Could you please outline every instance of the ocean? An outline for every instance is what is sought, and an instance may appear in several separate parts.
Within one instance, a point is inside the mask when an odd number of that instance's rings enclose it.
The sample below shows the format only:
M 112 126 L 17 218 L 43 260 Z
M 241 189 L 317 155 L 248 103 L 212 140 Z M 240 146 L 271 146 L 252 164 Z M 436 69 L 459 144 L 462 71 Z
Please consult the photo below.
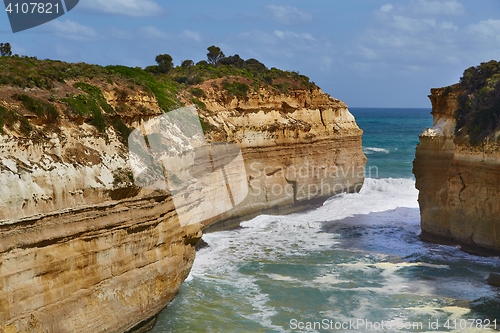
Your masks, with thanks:
M 414 178 L 411 172 L 418 136 L 424 128 L 432 126 L 431 109 L 350 108 L 363 131 L 363 149 L 368 159 L 366 180 L 360 193 L 336 195 L 314 210 L 283 216 L 262 215 L 242 223 L 240 229 L 207 234 L 202 237 L 210 246 L 199 251 L 191 273 L 170 305 L 162 311 L 153 332 L 484 332 L 500 330 L 500 289 L 487 285 L 485 281 L 490 272 L 500 272 L 500 259 L 467 255 L 457 247 L 425 243 L 419 240 L 419 213 Z

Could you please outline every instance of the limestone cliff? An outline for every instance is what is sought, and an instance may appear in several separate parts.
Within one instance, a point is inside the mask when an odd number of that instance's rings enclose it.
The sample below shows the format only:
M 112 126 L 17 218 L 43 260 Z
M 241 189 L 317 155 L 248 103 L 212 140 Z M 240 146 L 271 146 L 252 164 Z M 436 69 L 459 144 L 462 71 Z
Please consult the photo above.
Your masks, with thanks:
M 440 242 L 449 242 L 461 244 L 463 249 L 477 253 L 500 253 L 500 221 L 498 217 L 500 213 L 500 151 L 498 143 L 485 140 L 481 145 L 472 145 L 465 140 L 456 138 L 456 111 L 459 107 L 457 97 L 460 91 L 457 85 L 449 88 L 432 89 L 430 97 L 432 104 L 432 114 L 434 118 L 434 126 L 420 134 L 420 142 L 416 150 L 413 172 L 416 178 L 416 186 L 419 191 L 419 201 L 421 216 L 422 239 Z
M 263 89 L 249 94 L 244 98 L 230 97 L 222 90 L 213 88 L 213 83 L 202 86 L 206 97 L 202 99 L 207 107 L 207 111 L 201 111 L 202 118 L 210 125 L 211 130 L 207 135 L 211 141 L 224 141 L 237 143 L 242 149 L 248 179 L 249 193 L 245 200 L 234 209 L 219 217 L 218 224 L 227 224 L 223 221 L 228 218 L 235 222 L 237 216 L 245 216 L 265 212 L 277 212 L 284 213 L 299 209 L 337 193 L 359 191 L 363 183 L 366 158 L 361 149 L 361 131 L 344 103 L 325 94 L 317 87 L 306 90 L 295 90 L 286 95 Z
M 328 96 L 316 87 L 279 92 L 264 87 L 241 96 L 233 96 L 214 81 L 208 81 L 198 87 L 205 93 L 199 100 L 200 112 L 209 141 L 235 142 L 241 147 L 248 177 L 249 195 L 240 205 L 214 218 L 185 226 L 180 225 L 169 191 L 143 189 L 136 186 L 131 172 L 128 150 L 122 134 L 159 114 L 169 99 L 153 94 L 159 87 L 147 80 L 147 90 L 133 82 L 113 82 L 92 76 L 83 78 L 60 80 L 46 90 L 35 87 L 0 86 L 0 106 L 6 120 L 0 140 L 0 332 L 124 332 L 154 316 L 169 303 L 188 274 L 195 257 L 195 246 L 205 227 L 216 222 L 282 208 L 323 199 L 335 193 L 359 190 L 363 182 L 365 157 L 361 149 L 361 132 L 345 104 Z M 179 101 L 188 103 L 191 99 L 187 92 L 180 92 Z M 88 114 L 80 107 L 90 107 Z
M 29 118 L 30 133 L 23 134 L 20 128 L 23 120 L 4 127 L 0 140 L 0 271 L 0 332 L 124 332 L 158 313 L 173 297 L 188 274 L 195 256 L 195 244 L 201 237 L 201 224 L 180 227 L 170 197 L 164 193 L 142 190 L 134 185 L 128 164 L 127 148 L 119 137 L 119 133 L 110 126 L 101 132 L 84 117 L 78 122 L 64 115 L 63 108 L 68 106 L 61 100 L 54 101 L 53 105 L 60 114 L 56 128 L 42 116 L 32 115 L 18 99 L 10 97 L 22 93 L 43 107 L 45 92 L 38 89 L 21 89 L 13 87 L 0 87 L 3 108 Z M 138 90 L 125 99 L 129 109 L 119 117 L 133 125 L 139 117 L 149 117 L 160 114 L 157 101 L 143 91 Z M 101 87 L 109 105 L 118 107 L 113 86 L 95 82 L 88 82 Z M 58 84 L 51 92 L 64 99 L 68 90 L 73 92 L 72 81 L 67 84 Z M 143 115 L 146 107 L 149 115 Z

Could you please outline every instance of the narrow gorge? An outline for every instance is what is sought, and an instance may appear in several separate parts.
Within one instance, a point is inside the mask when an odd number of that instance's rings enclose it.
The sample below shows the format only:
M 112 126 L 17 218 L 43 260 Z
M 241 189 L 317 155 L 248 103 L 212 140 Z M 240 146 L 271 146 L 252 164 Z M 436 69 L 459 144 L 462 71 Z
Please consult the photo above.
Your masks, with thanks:
M 236 76 L 208 79 L 187 88 L 166 78 L 158 78 L 141 70 L 117 66 L 106 68 L 90 65 L 43 61 L 23 57 L 2 60 L 3 79 L 0 88 L 0 111 L 2 118 L 0 141 L 0 310 L 0 332 L 125 332 L 146 323 L 171 301 L 188 275 L 195 257 L 195 246 L 206 228 L 214 230 L 235 226 L 240 219 L 265 212 L 288 212 L 314 205 L 336 193 L 359 191 L 363 183 L 365 159 L 361 145 L 361 131 L 344 103 L 329 96 L 313 84 L 293 86 L 293 79 L 274 87 Z M 181 226 L 170 192 L 164 190 L 141 188 L 135 184 L 128 153 L 127 137 L 131 130 L 169 110 L 192 103 L 196 104 L 208 142 L 229 142 L 239 145 L 243 156 L 247 178 L 248 196 L 232 209 L 209 219 Z M 234 92 L 230 88 L 238 85 L 249 88 Z M 26 73 L 19 74 L 16 68 L 24 68 Z

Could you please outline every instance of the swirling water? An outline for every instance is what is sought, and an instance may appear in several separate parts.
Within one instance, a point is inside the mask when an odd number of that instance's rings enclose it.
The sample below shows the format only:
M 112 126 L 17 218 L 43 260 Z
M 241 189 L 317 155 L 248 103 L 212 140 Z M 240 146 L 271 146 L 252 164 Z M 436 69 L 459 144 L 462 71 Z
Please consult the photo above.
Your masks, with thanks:
M 500 289 L 487 285 L 485 280 L 490 272 L 500 272 L 500 259 L 479 257 L 463 253 L 456 247 L 424 243 L 419 240 L 419 211 L 411 168 L 419 132 L 433 124 L 428 109 L 350 109 L 364 133 L 363 148 L 368 159 L 367 177 L 360 193 L 335 195 L 317 209 L 285 216 L 262 215 L 243 223 L 240 229 L 207 234 L 203 238 L 210 246 L 199 251 L 190 275 L 171 304 L 161 313 L 153 332 L 419 332 L 486 332 L 500 329 Z

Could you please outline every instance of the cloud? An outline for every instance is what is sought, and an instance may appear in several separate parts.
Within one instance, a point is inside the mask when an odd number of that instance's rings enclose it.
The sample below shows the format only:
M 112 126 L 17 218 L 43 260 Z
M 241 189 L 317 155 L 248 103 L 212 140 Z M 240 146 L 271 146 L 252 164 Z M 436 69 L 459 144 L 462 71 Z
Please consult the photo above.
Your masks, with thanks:
M 459 2 L 455 0 L 440 1 L 434 0 L 417 0 L 417 1 L 414 7 L 416 12 L 421 14 L 432 15 L 449 15 L 453 16 L 460 15 L 464 15 L 466 11 L 464 6 Z
M 169 36 L 168 35 L 157 28 L 149 25 L 142 28 L 141 29 L 141 33 L 142 33 L 144 37 L 151 39 L 165 39 Z
M 94 40 L 98 39 L 98 35 L 96 31 L 92 28 L 81 24 L 75 21 L 67 20 L 64 21 L 60 20 L 55 20 L 50 22 L 46 25 L 48 29 L 56 34 L 60 37 L 69 39 L 82 41 L 89 40 Z
M 453 15 L 461 15 L 466 11 L 462 4 L 454 0 L 442 1 L 416 0 L 405 4 L 385 5 L 373 12 L 369 25 L 365 30 L 352 39 L 349 49 L 344 51 L 344 56 L 356 71 L 384 75 L 384 68 L 390 68 L 391 71 L 406 75 L 416 72 L 426 72 L 430 75 L 442 67 L 465 68 L 471 65 L 497 58 L 500 53 L 500 20 L 490 19 L 472 23 L 464 26 L 463 19 L 454 18 Z
M 447 21 L 443 21 L 440 26 L 442 30 L 443 29 L 450 29 L 456 31 L 458 30 L 458 26 L 454 24 L 451 22 Z
M 389 12 L 394 8 L 393 5 L 389 4 L 387 4 L 383 5 L 380 9 L 380 11 L 385 12 Z
M 197 42 L 199 42 L 203 39 L 202 38 L 201 34 L 195 31 L 188 30 L 184 30 L 181 35 L 182 38 L 186 38 L 191 39 Z
M 289 31 L 284 31 L 276 30 L 272 33 L 276 36 L 281 39 L 301 39 L 310 41 L 314 41 L 316 40 L 311 34 L 307 33 L 301 33 L 301 34 Z
M 304 70 L 306 72 L 305 68 L 314 68 L 326 72 L 331 70 L 333 64 L 337 58 L 338 51 L 328 39 L 320 37 L 304 32 L 298 32 L 286 30 L 275 30 L 271 32 L 267 32 L 258 29 L 239 34 L 237 38 L 245 41 L 245 49 L 239 51 L 240 53 L 253 58 L 265 60 L 265 64 L 269 66 L 275 66 L 284 69 Z M 300 60 L 300 66 L 297 66 L 297 60 Z
M 395 15 L 388 23 L 389 23 L 397 33 L 403 31 L 409 33 L 415 33 L 425 31 L 427 31 L 436 27 L 436 21 L 433 19 L 415 19 L 399 15 Z
M 500 20 L 488 19 L 490 20 L 481 21 L 475 24 L 471 24 L 466 27 L 466 32 L 471 35 L 478 39 L 483 40 L 489 42 L 500 42 Z
M 277 22 L 283 24 L 287 24 L 308 22 L 312 20 L 312 14 L 303 12 L 298 9 L 298 8 L 290 6 L 282 6 L 270 5 L 266 7 L 270 12 L 273 19 Z
M 162 11 L 162 7 L 152 0 L 86 0 L 81 2 L 81 7 L 89 9 L 98 12 L 128 16 L 137 17 L 155 16 Z
M 111 27 L 109 31 L 109 34 L 111 38 L 116 39 L 120 39 L 125 40 L 133 38 L 133 37 L 130 32 L 120 29 L 119 29 L 115 27 Z
M 455 43 L 458 33 L 454 29 L 455 25 L 449 21 L 441 22 L 433 18 L 416 18 L 398 14 L 403 11 L 399 10 L 394 12 L 384 12 L 382 16 L 376 16 L 372 26 L 356 37 L 351 44 L 350 49 L 346 51 L 345 57 L 353 64 L 353 69 L 361 73 L 372 73 L 376 76 L 387 72 L 384 68 L 400 73 L 412 73 L 449 61 L 446 55 L 455 53 L 458 49 Z

